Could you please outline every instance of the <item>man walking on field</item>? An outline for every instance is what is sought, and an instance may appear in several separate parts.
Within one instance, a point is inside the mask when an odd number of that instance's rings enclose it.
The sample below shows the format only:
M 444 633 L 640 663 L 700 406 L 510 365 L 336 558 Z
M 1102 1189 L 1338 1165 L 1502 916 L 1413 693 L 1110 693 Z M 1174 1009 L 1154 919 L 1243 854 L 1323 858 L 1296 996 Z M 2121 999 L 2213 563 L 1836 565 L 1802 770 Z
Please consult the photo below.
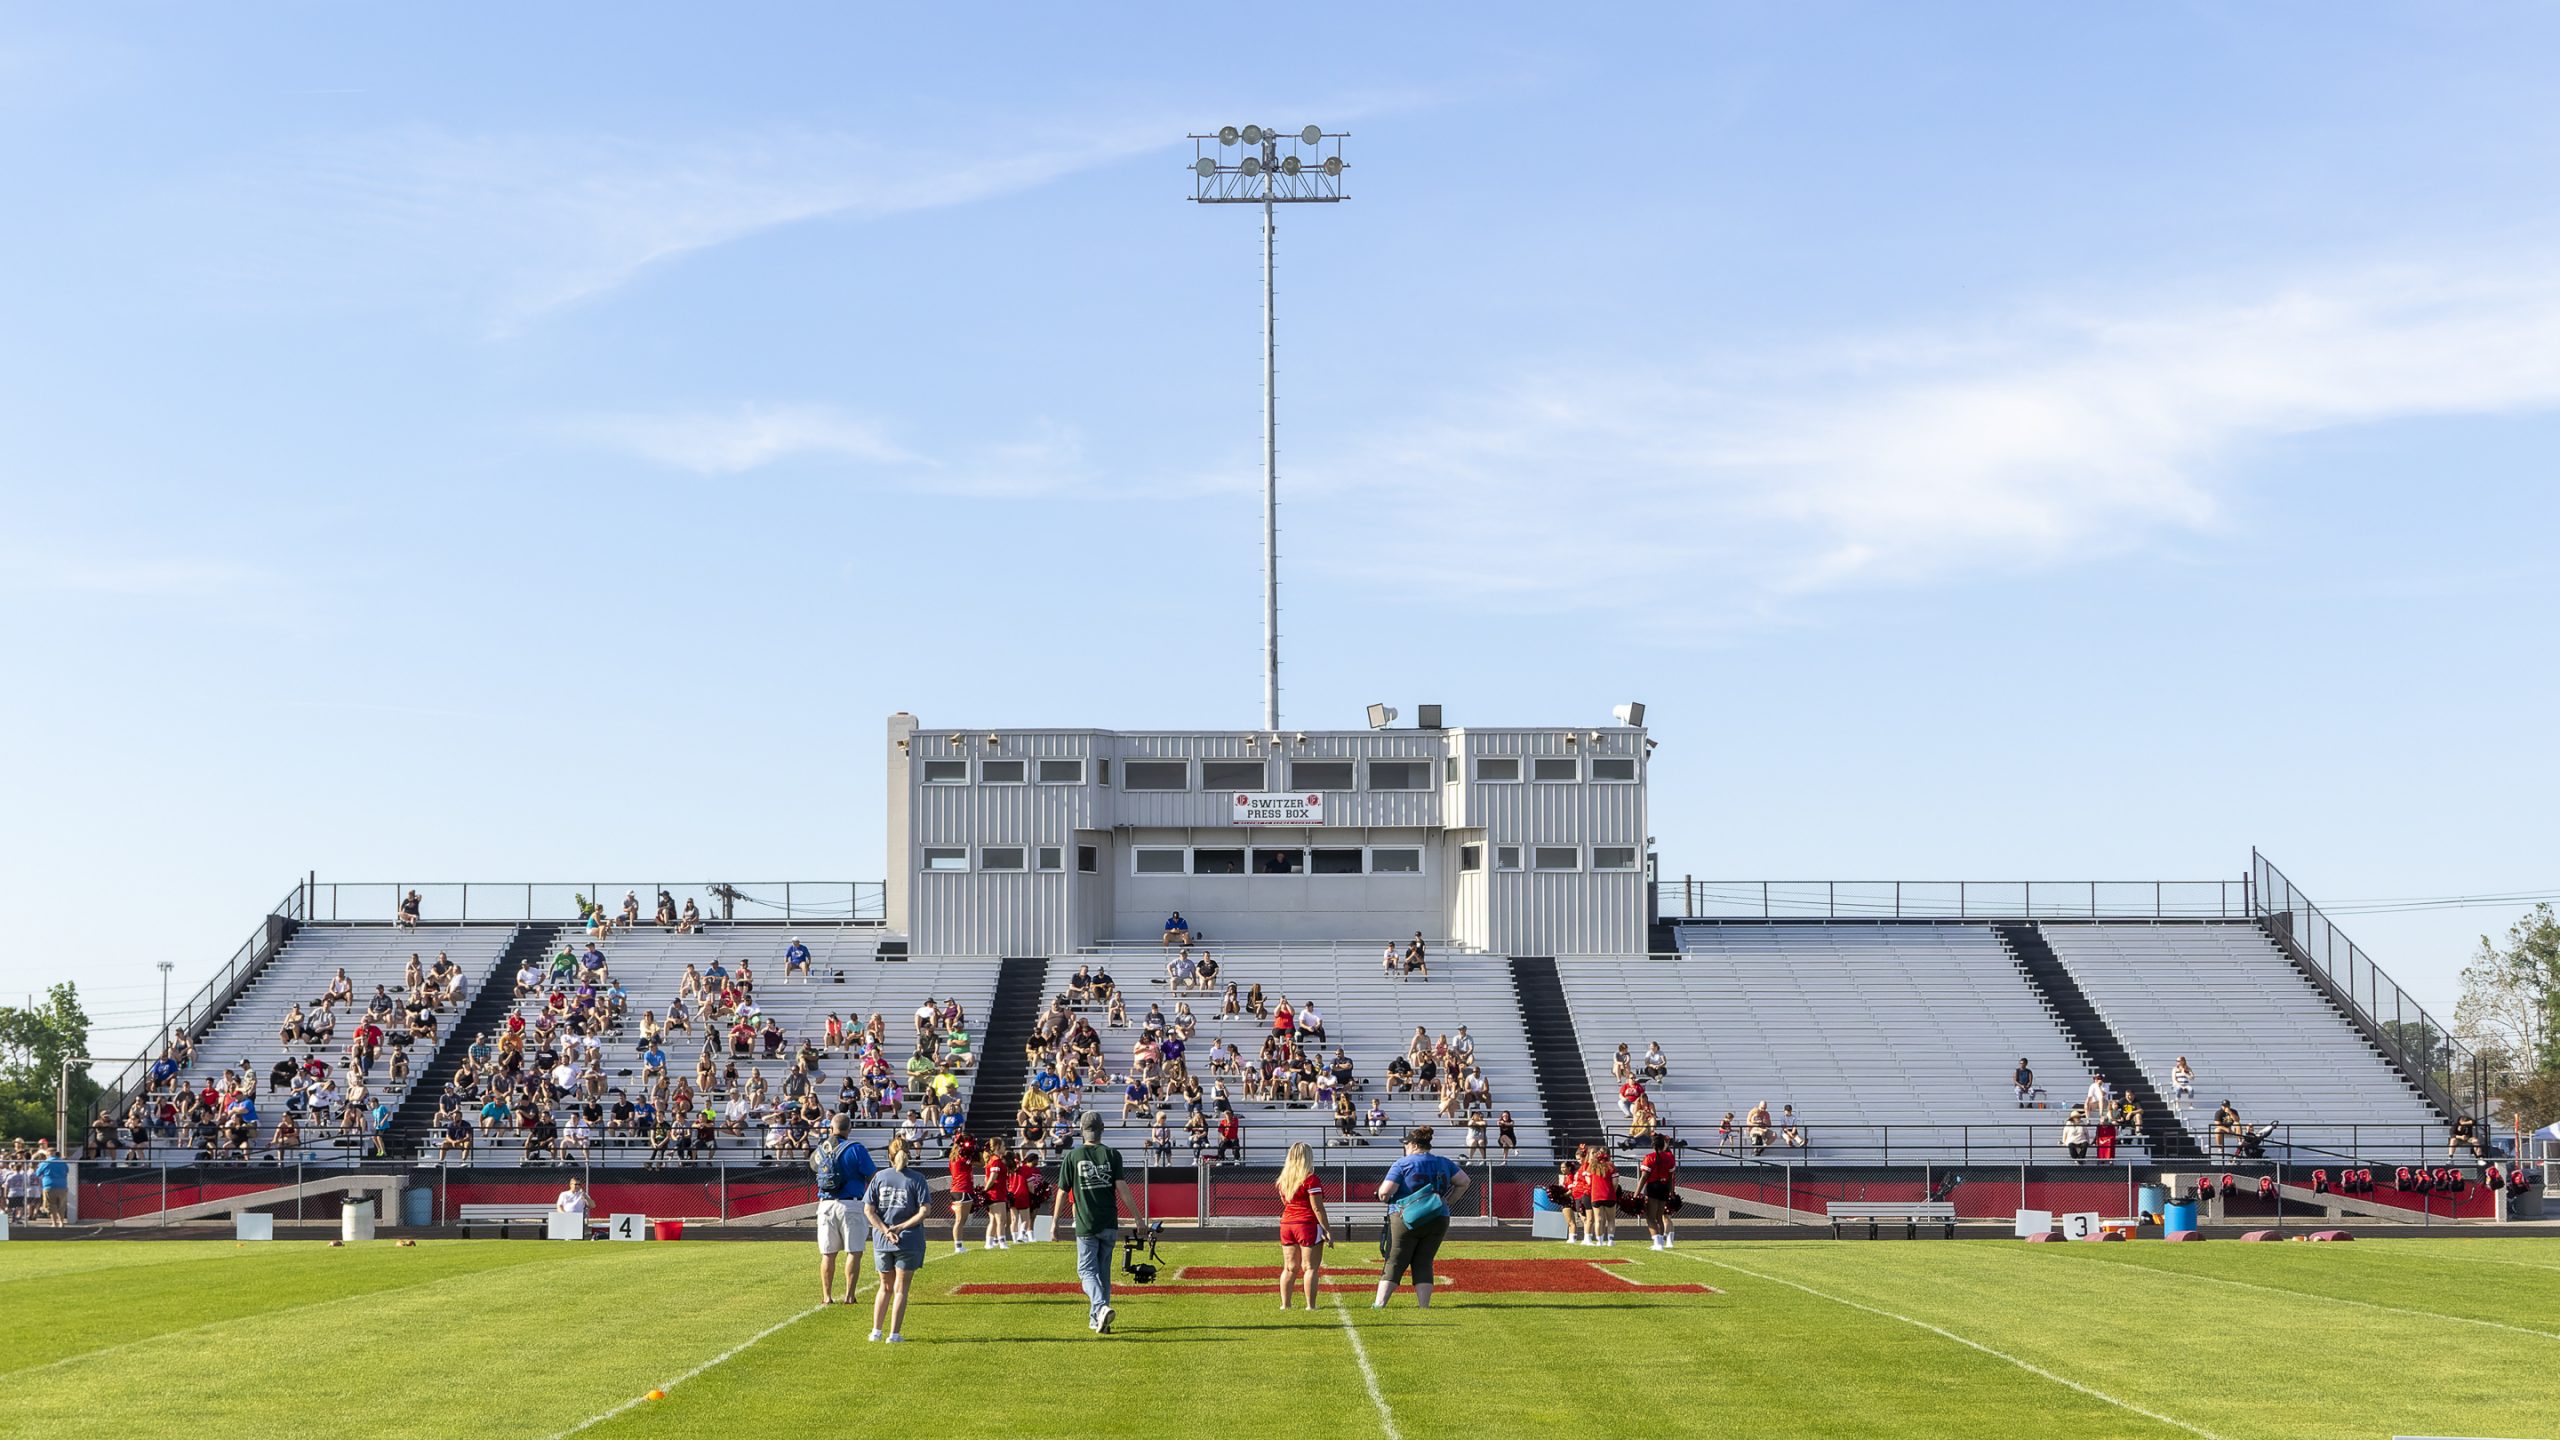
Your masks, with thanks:
M 837 1303 L 834 1283 L 838 1252 L 845 1253 L 846 1282 L 843 1303 L 851 1304 L 859 1284 L 863 1245 L 854 1236 L 864 1194 L 878 1167 L 865 1146 L 850 1139 L 849 1117 L 839 1113 L 831 1120 L 828 1137 L 812 1151 L 810 1162 L 819 1195 L 816 1217 L 821 1264 L 822 1306 Z
M 1105 1120 L 1099 1111 L 1085 1111 L 1078 1120 L 1083 1143 L 1067 1151 L 1061 1160 L 1052 1205 L 1054 1224 L 1073 1203 L 1077 1275 L 1089 1302 L 1088 1328 L 1099 1334 L 1110 1334 L 1115 1317 L 1110 1301 L 1113 1253 L 1119 1238 L 1119 1211 L 1125 1204 L 1133 1220 L 1144 1220 L 1123 1178 L 1122 1156 L 1102 1142 Z

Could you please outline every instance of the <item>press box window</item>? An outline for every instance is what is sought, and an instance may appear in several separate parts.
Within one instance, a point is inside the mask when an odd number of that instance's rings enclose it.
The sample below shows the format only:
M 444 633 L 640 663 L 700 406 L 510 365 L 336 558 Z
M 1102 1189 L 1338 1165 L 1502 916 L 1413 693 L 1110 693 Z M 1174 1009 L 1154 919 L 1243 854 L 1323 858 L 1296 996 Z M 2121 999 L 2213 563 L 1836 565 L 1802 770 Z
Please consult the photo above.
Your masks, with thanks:
M 1521 847 L 1514 845 L 1502 845 L 1495 847 L 1495 869 L 1503 871 L 1517 871 L 1521 869 Z
M 1516 757 L 1484 757 L 1476 760 L 1476 778 L 1481 783 L 1517 783 L 1521 778 L 1520 760 Z
M 1083 761 L 1071 759 L 1044 759 L 1038 762 L 1037 773 L 1038 782 L 1044 784 L 1081 784 L 1084 778 Z
M 1410 761 L 1371 761 L 1368 766 L 1368 784 L 1371 791 L 1409 791 L 1426 789 L 1429 783 L 1429 768 L 1426 762 Z
M 1180 849 L 1141 849 L 1133 850 L 1133 872 L 1142 875 L 1178 875 L 1186 873 L 1186 852 Z
M 1210 760 L 1202 762 L 1202 788 L 1209 791 L 1236 791 L 1259 792 L 1267 788 L 1267 763 L 1260 760 Z
M 1023 847 L 1009 846 L 1005 847 L 983 847 L 980 852 L 980 870 L 985 871 L 1019 872 L 1025 868 L 1025 851 Z
M 926 847 L 923 851 L 923 865 L 925 870 L 951 872 L 968 870 L 967 850 L 959 847 Z
M 1570 757 L 1535 758 L 1532 763 L 1531 777 L 1534 782 L 1571 783 L 1579 778 L 1578 760 Z
M 1305 873 L 1306 868 L 1306 853 L 1299 849 L 1277 849 L 1257 848 L 1252 853 L 1252 872 L 1258 875 L 1288 875 Z
M 1078 872 L 1090 874 L 1098 872 L 1098 852 L 1096 847 L 1088 845 L 1079 845 L 1077 849 Z
M 1037 868 L 1044 872 L 1055 872 L 1063 870 L 1063 851 L 1061 847 L 1048 846 L 1037 848 Z
M 1124 762 L 1122 788 L 1126 791 L 1182 791 L 1189 789 L 1189 767 L 1186 761 L 1153 761 L 1132 760 Z
M 1590 761 L 1591 779 L 1596 782 L 1633 783 L 1636 779 L 1636 761 L 1631 757 L 1595 757 Z
M 1196 875 L 1240 875 L 1245 873 L 1245 851 L 1241 848 L 1200 848 L 1193 852 L 1192 873 Z
M 1577 847 L 1565 846 L 1534 846 L 1532 856 L 1534 868 L 1540 871 L 1575 871 L 1580 869 L 1581 852 Z
M 1630 846 L 1599 846 L 1592 850 L 1592 868 L 1597 871 L 1629 871 L 1637 868 L 1637 850 Z
M 1003 760 L 987 760 L 980 763 L 980 782 L 987 784 L 1023 784 L 1026 779 L 1026 762 L 1018 759 Z
M 1310 852 L 1311 872 L 1318 875 L 1357 875 L 1364 872 L 1363 852 L 1356 848 L 1317 848 Z
M 1422 851 L 1418 848 L 1374 848 L 1370 855 L 1370 866 L 1372 874 L 1421 874 L 1423 870 Z
M 927 784 L 944 784 L 957 785 L 966 784 L 968 780 L 968 766 L 965 760 L 923 760 L 923 781 Z
M 1483 850 L 1482 845 L 1461 845 L 1458 854 L 1458 869 L 1463 872 L 1476 872 L 1482 870 Z
M 1300 791 L 1348 791 L 1354 788 L 1353 764 L 1349 761 L 1294 761 L 1289 768 L 1291 788 Z

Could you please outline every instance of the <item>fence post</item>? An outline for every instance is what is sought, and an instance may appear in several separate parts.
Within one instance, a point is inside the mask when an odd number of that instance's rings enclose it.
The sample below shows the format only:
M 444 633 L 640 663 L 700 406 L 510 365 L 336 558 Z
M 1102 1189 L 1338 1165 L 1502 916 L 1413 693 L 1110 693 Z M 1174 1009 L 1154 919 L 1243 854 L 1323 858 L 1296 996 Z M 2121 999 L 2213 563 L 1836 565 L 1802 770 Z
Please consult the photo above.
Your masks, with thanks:
M 724 1161 L 717 1169 L 718 1203 L 719 1217 L 722 1224 L 727 1225 L 729 1218 L 728 1194 L 726 1180 L 727 1166 Z

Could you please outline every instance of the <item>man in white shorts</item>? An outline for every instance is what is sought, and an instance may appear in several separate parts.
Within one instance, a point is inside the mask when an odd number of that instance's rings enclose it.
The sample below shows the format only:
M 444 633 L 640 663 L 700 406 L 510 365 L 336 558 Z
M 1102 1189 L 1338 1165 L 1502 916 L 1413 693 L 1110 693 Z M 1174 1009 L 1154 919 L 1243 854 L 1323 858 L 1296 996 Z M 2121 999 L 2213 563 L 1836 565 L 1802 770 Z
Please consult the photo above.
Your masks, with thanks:
M 846 1287 L 842 1303 L 851 1303 L 859 1283 L 862 1248 L 860 1208 L 863 1194 L 877 1167 L 866 1146 L 851 1141 L 849 1118 L 839 1113 L 830 1122 L 828 1137 L 811 1151 L 810 1163 L 818 1188 L 816 1221 L 822 1280 L 821 1304 L 838 1304 L 833 1290 L 838 1253 L 846 1253 Z

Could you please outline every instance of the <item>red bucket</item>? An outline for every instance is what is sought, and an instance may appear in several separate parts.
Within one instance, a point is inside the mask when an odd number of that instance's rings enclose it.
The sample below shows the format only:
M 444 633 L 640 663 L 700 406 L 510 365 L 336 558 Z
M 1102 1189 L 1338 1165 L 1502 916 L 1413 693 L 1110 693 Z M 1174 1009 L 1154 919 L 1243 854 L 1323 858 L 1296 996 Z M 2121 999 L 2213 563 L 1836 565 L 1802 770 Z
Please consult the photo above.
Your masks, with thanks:
M 651 1224 L 653 1239 L 660 1241 L 675 1241 L 681 1239 L 684 1223 L 681 1219 L 655 1220 Z

